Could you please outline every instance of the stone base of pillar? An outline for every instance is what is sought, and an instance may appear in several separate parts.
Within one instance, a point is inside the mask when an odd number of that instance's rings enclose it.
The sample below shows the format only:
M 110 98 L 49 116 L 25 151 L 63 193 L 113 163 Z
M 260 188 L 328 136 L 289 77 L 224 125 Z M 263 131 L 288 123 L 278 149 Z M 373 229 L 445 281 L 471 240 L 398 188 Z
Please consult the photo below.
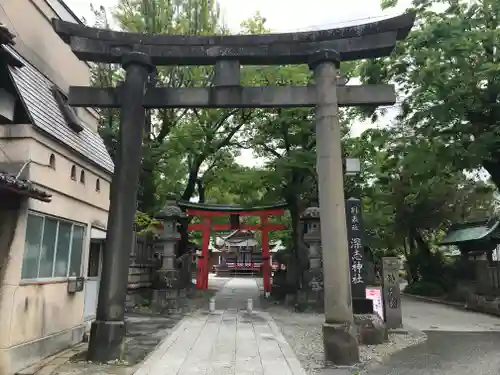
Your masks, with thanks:
M 307 288 L 307 289 L 299 291 L 298 298 L 298 305 L 297 307 L 299 311 L 305 311 L 311 309 L 317 312 L 324 312 L 324 289 L 315 289 Z
M 87 361 L 106 362 L 122 358 L 121 357 L 124 349 L 124 340 L 126 333 L 126 325 L 124 321 L 99 321 L 95 320 L 91 325 L 89 348 L 87 354 Z
M 323 337 L 325 360 L 331 362 L 336 365 L 352 365 L 359 362 L 359 352 L 356 327 L 352 324 L 348 323 L 335 324 L 323 323 Z
M 161 314 L 174 314 L 179 312 L 180 308 L 179 299 L 180 301 L 179 291 L 176 289 L 158 289 L 153 291 L 153 297 L 152 306 L 154 311 Z
M 377 314 L 354 314 L 354 322 L 356 326 L 357 330 L 358 342 L 365 345 L 379 345 L 388 340 L 388 331 L 384 322 Z

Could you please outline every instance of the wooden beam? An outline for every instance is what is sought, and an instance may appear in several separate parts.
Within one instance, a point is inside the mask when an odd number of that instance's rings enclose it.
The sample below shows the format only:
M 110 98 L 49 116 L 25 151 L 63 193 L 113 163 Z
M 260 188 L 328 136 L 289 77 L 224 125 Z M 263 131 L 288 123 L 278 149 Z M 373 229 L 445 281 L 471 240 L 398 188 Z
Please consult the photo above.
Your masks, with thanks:
M 265 230 L 274 231 L 283 230 L 287 227 L 283 224 L 268 224 L 264 225 L 258 224 L 241 224 L 239 229 L 244 230 L 250 230 L 254 231 Z M 232 230 L 230 224 L 212 224 L 211 229 L 213 231 L 228 231 Z M 197 231 L 203 230 L 205 224 L 188 224 L 188 230 Z
M 147 90 L 144 102 L 144 108 L 262 108 L 313 107 L 316 102 L 316 88 L 312 85 L 309 86 L 273 87 L 266 86 L 258 87 L 245 87 L 237 86 L 233 87 L 191 88 L 151 88 Z M 337 87 L 339 106 L 386 105 L 393 105 L 396 100 L 394 85 L 377 84 L 375 85 L 364 85 L 342 86 Z M 120 100 L 119 89 L 111 88 L 100 88 L 72 86 L 69 92 L 69 104 L 75 107 L 120 108 Z

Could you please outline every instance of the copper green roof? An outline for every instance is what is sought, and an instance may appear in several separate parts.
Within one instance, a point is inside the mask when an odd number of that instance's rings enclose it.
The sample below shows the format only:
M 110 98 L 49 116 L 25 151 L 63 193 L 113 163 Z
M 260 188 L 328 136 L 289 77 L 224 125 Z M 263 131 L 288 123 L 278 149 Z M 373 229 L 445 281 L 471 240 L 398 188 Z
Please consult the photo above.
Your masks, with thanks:
M 260 211 L 278 209 L 286 209 L 289 205 L 285 202 L 279 202 L 272 205 L 256 206 L 249 206 L 251 207 L 236 205 L 226 205 L 212 204 L 198 203 L 186 201 L 177 201 L 178 206 L 185 209 L 202 210 L 202 211 L 225 212 L 231 213 L 232 212 L 245 212 Z
M 498 239 L 498 235 L 496 232 L 500 223 L 499 217 L 495 217 L 495 218 L 465 223 L 453 224 L 450 228 L 444 239 L 441 241 L 440 245 L 455 245 L 473 241 L 494 239 Z

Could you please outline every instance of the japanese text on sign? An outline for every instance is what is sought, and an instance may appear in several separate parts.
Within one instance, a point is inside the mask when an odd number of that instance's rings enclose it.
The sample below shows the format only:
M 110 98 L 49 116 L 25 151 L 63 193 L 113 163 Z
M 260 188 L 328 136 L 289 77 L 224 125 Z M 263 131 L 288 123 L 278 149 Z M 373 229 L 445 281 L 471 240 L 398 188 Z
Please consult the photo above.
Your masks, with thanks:
M 362 259 L 362 245 L 360 237 L 350 238 L 351 269 L 351 280 L 353 284 L 358 284 L 363 282 L 361 274 L 363 268 Z
M 388 273 L 386 276 L 386 283 L 392 285 L 396 284 L 396 275 L 393 273 Z
M 362 274 L 363 264 L 363 248 L 362 241 L 360 237 L 361 233 L 360 212 L 360 208 L 356 205 L 351 205 L 349 208 L 349 217 L 348 223 L 350 235 L 349 244 L 349 251 L 351 259 L 351 280 L 352 284 L 362 284 L 363 282 Z
M 395 295 L 394 290 L 394 288 L 390 287 L 392 288 L 388 288 L 388 307 L 392 309 L 396 309 L 398 306 L 398 300 Z
M 358 207 L 354 206 L 352 206 L 350 210 L 351 212 L 351 230 L 355 231 L 359 231 L 360 229 L 359 209 Z

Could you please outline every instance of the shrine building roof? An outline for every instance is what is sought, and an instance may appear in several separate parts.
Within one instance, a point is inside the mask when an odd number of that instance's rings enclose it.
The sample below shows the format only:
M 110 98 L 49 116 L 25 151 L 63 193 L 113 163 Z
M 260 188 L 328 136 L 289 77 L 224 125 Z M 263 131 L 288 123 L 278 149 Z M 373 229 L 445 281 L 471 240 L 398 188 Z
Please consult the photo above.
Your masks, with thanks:
M 458 245 L 474 241 L 495 240 L 500 239 L 498 231 L 500 222 L 500 217 L 494 217 L 492 218 L 475 221 L 453 224 L 448 231 L 444 239 L 440 243 L 440 245 Z

